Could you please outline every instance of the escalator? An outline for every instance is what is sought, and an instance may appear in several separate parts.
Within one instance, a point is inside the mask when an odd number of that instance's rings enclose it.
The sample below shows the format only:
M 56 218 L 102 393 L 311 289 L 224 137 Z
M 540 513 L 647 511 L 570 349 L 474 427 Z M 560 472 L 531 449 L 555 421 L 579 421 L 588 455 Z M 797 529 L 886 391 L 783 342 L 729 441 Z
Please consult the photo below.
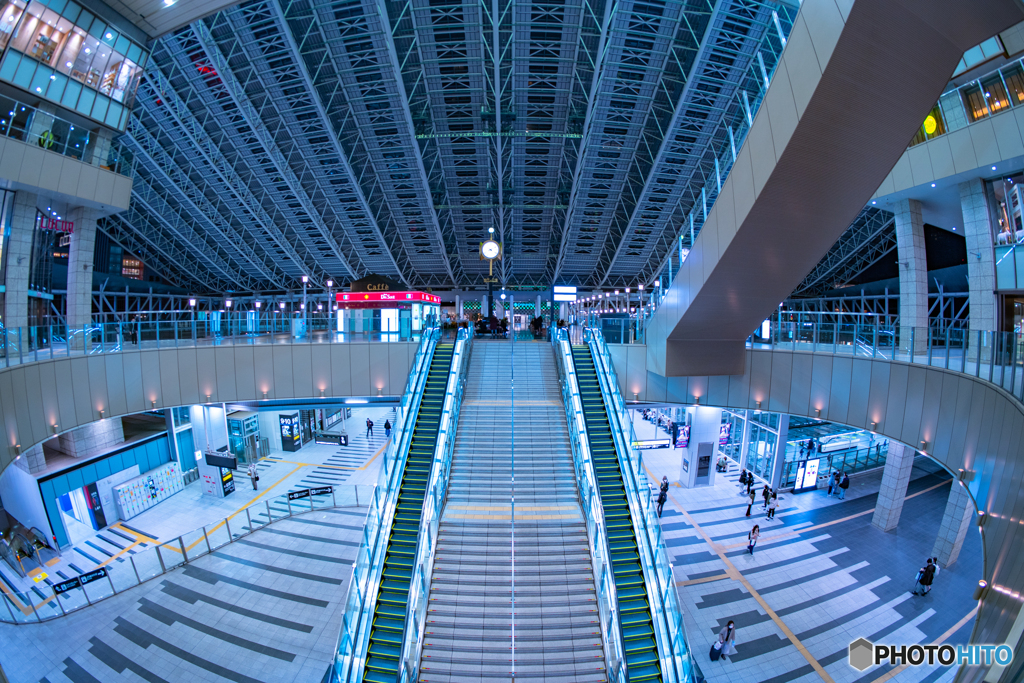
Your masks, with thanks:
M 401 650 L 412 570 L 415 556 L 422 508 L 435 451 L 454 349 L 454 343 L 439 343 L 434 350 L 415 422 L 387 547 L 372 625 L 363 680 L 372 683 L 396 683 L 401 665 Z
M 618 457 L 600 385 L 589 345 L 572 345 L 572 356 L 583 409 L 588 441 L 602 502 L 617 595 L 620 623 L 626 656 L 628 681 L 633 682 L 662 680 L 649 600 Z

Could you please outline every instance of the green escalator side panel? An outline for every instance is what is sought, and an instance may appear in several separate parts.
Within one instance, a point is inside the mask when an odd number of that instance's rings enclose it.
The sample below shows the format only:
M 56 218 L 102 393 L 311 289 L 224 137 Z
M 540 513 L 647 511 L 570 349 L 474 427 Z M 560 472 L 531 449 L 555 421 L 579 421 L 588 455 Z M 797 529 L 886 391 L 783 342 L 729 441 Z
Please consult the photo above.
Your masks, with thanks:
M 663 681 L 655 638 L 651 610 L 636 543 L 636 533 L 630 513 L 617 451 L 590 348 L 586 345 L 573 345 L 571 349 L 589 445 L 603 507 L 611 554 L 611 562 L 618 600 L 619 618 L 626 650 L 627 676 L 630 683 Z
M 430 364 L 419 407 L 412 429 L 409 450 L 400 483 L 395 514 L 390 528 L 380 586 L 375 607 L 363 678 L 364 683 L 396 683 L 400 668 L 401 647 L 422 509 L 434 456 L 441 416 L 454 350 L 454 344 L 436 344 Z

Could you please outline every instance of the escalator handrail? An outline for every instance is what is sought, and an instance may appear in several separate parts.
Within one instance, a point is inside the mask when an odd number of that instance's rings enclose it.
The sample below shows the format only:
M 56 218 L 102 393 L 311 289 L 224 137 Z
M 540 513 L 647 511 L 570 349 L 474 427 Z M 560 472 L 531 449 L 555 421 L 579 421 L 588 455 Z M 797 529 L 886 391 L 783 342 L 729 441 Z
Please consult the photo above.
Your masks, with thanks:
M 440 519 L 446 496 L 469 360 L 472 352 L 473 332 L 468 328 L 458 330 L 450 368 L 433 460 L 428 478 L 421 514 L 403 633 L 399 682 L 404 683 L 417 680 L 423 643 L 423 633 Z
M 590 451 L 582 401 L 567 331 L 561 327 L 552 338 L 573 457 L 579 502 L 585 516 L 600 617 L 607 675 L 612 683 L 626 683 L 625 648 L 618 612 L 618 598 L 611 561 L 611 555 L 599 485 Z
M 347 593 L 341 628 L 335 650 L 336 654 L 330 673 L 330 680 L 335 683 L 351 683 L 362 679 L 370 635 L 390 532 L 393 521 L 404 468 L 407 460 L 416 418 L 434 350 L 440 337 L 440 328 L 433 327 L 423 332 L 402 397 L 391 441 L 385 453 L 364 526 L 363 535 Z
M 693 672 L 680 604 L 675 590 L 672 565 L 668 560 L 668 551 L 662 533 L 659 519 L 653 509 L 650 486 L 640 484 L 647 479 L 641 457 L 632 447 L 636 440 L 618 385 L 607 344 L 598 329 L 586 328 L 583 337 L 592 351 L 594 362 L 618 456 L 636 533 L 637 545 L 641 553 L 641 565 L 647 584 L 656 639 L 662 663 L 662 673 L 666 681 L 683 683 L 693 681 Z

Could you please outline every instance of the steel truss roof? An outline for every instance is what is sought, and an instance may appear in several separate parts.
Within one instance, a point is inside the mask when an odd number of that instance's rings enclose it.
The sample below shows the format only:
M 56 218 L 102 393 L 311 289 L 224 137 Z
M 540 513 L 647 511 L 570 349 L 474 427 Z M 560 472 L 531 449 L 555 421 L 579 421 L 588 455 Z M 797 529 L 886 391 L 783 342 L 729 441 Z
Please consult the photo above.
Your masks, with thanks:
M 793 292 L 794 297 L 820 296 L 825 292 L 847 283 L 896 247 L 894 213 L 868 206 L 864 209 L 814 269 Z
M 297 0 L 253 0 L 157 40 L 128 131 L 120 142 L 134 154 L 136 177 L 131 210 L 105 223 L 108 232 L 174 281 L 198 292 L 295 289 L 302 275 L 341 282 L 370 273 L 392 276 L 416 287 L 481 286 L 488 275 L 488 263 L 479 259 L 479 243 L 493 234 L 504 246 L 493 275 L 505 286 L 548 286 L 556 281 L 595 286 L 618 286 L 653 279 L 670 256 L 697 232 L 735 158 L 786 39 L 795 9 L 767 0 Z

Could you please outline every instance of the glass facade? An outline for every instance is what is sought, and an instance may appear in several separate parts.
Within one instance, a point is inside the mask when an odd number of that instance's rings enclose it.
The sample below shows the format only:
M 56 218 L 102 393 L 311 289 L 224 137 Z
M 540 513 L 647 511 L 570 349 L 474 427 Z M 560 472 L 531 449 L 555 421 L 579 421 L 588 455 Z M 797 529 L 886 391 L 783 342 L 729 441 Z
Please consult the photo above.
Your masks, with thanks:
M 0 79 L 118 130 L 124 131 L 138 84 L 149 55 L 143 47 L 76 3 L 69 0 L 0 0 L 0 48 L 4 49 L 0 69 Z

